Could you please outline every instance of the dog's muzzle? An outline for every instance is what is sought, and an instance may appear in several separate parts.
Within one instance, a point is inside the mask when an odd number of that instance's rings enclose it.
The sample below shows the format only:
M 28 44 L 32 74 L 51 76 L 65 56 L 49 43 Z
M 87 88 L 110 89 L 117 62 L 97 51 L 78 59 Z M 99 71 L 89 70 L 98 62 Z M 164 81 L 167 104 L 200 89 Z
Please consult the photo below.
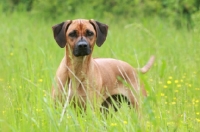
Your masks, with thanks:
M 73 52 L 74 56 L 79 57 L 77 56 L 82 56 L 89 55 L 91 52 L 90 46 L 87 41 L 83 40 L 79 40 L 81 41 L 78 41 L 74 48 Z

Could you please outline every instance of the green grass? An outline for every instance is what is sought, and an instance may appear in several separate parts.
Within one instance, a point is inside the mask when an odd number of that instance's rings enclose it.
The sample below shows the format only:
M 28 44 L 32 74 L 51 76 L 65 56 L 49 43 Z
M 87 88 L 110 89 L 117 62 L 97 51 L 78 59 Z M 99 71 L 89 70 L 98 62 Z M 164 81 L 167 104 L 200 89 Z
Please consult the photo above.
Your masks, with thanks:
M 120 59 L 129 63 L 134 67 L 138 67 L 144 65 L 152 54 L 156 55 L 156 60 L 154 65 L 148 73 L 144 75 L 139 76 L 144 83 L 148 92 L 148 97 L 142 100 L 140 110 L 141 116 L 139 120 L 136 111 L 124 105 L 117 114 L 111 111 L 106 119 L 99 111 L 93 111 L 89 109 L 82 115 L 78 114 L 73 108 L 69 107 L 61 123 L 59 123 L 61 117 L 62 107 L 55 109 L 51 98 L 51 87 L 56 70 L 64 54 L 64 49 L 59 48 L 53 38 L 51 26 L 58 23 L 68 18 L 59 18 L 59 20 L 44 20 L 35 16 L 18 13 L 5 15 L 3 13 L 0 17 L 1 22 L 0 25 L 0 57 L 1 61 L 0 66 L 0 131 L 16 131 L 20 132 L 35 131 L 47 132 L 64 131 L 135 131 L 153 131 L 178 131 L 182 132 L 187 131 L 198 131 L 200 128 L 200 89 L 199 75 L 200 55 L 200 29 L 197 25 L 193 30 L 179 29 L 174 28 L 169 22 L 156 18 L 148 19 L 148 18 L 130 22 L 123 21 L 117 22 L 106 21 L 106 19 L 100 20 L 109 25 L 109 33 L 106 41 L 101 48 L 95 47 L 93 54 L 94 57 L 110 57 Z

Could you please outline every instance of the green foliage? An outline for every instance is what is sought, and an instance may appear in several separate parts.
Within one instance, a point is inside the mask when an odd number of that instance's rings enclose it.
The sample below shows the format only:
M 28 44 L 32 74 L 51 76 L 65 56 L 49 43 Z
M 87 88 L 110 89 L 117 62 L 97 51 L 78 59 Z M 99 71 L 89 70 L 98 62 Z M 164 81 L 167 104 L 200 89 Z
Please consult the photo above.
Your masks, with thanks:
M 21 11 L 31 11 L 32 9 L 33 0 L 1 0 L 0 3 L 3 7 L 2 8 L 3 11 L 6 12 Z
M 36 14 L 42 18 L 50 20 L 51 19 L 59 19 L 60 17 L 68 19 L 80 18 L 89 18 L 98 19 L 105 18 L 111 21 L 116 21 L 125 19 L 127 21 L 131 21 L 135 19 L 146 17 L 158 16 L 164 19 L 169 18 L 173 21 L 174 25 L 179 28 L 185 26 L 187 26 L 190 30 L 194 25 L 194 21 L 192 16 L 197 12 L 199 12 L 200 3 L 199 0 L 122 0 L 100 0 L 96 1 L 92 0 L 65 0 L 24 0 L 4 0 L 0 1 L 2 10 L 5 12 L 23 11 L 24 12 L 28 11 Z M 71 16 L 71 18 L 68 17 Z
M 29 13 L 16 12 L 8 15 L 4 13 L 0 14 L 0 19 L 3 20 L 0 24 L 0 44 L 0 57 L 1 61 L 0 66 L 0 131 L 15 131 L 24 132 L 31 131 L 35 132 L 40 131 L 44 132 L 69 131 L 109 131 L 107 132 L 118 131 L 128 132 L 137 131 L 145 132 L 152 131 L 177 131 L 181 132 L 196 131 L 200 131 L 200 101 L 199 96 L 200 88 L 199 75 L 200 55 L 200 29 L 197 24 L 193 29 L 189 31 L 184 27 L 178 30 L 168 21 L 164 20 L 159 17 L 148 17 L 137 20 L 132 20 L 131 23 L 126 21 L 119 21 L 111 22 L 105 18 L 100 21 L 109 25 L 109 31 L 107 39 L 101 48 L 95 47 L 92 57 L 108 57 L 120 59 L 129 63 L 135 68 L 143 66 L 152 54 L 156 55 L 156 60 L 154 65 L 148 73 L 144 75 L 139 75 L 147 90 L 148 94 L 148 98 L 141 98 L 139 111 L 141 116 L 138 119 L 138 112 L 123 105 L 118 114 L 111 110 L 106 119 L 100 112 L 89 109 L 81 115 L 71 107 L 67 107 L 63 120 L 60 123 L 62 107 L 54 108 L 51 96 L 51 87 L 56 70 L 63 56 L 65 51 L 58 46 L 53 38 L 51 26 L 57 23 L 57 19 L 47 21 Z M 194 18 L 196 23 L 200 21 L 198 12 Z M 75 16 L 67 16 L 72 19 Z

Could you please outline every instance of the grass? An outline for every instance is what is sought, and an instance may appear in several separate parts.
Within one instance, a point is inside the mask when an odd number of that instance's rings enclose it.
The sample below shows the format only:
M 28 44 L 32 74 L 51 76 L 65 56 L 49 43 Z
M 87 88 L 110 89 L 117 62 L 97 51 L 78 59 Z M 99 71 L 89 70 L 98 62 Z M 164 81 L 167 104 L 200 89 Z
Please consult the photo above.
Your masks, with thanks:
M 106 119 L 99 111 L 93 111 L 89 109 L 82 115 L 78 114 L 73 108 L 68 107 L 61 124 L 59 121 L 61 117 L 62 107 L 55 109 L 51 98 L 51 87 L 56 70 L 64 54 L 64 49 L 59 48 L 53 38 L 51 26 L 62 21 L 54 20 L 46 20 L 22 13 L 7 14 L 1 14 L 0 19 L 3 20 L 0 24 L 0 44 L 0 57 L 1 61 L 0 66 L 0 97 L 1 101 L 0 106 L 0 131 L 18 131 L 22 132 L 31 131 L 53 132 L 58 131 L 138 131 L 178 131 L 182 132 L 187 131 L 198 131 L 200 128 L 200 100 L 199 96 L 200 90 L 199 73 L 200 57 L 200 28 L 196 26 L 194 29 L 189 31 L 185 28 L 177 29 L 171 24 L 158 18 L 147 19 L 141 19 L 141 21 L 134 21 L 127 23 L 126 21 L 116 22 L 111 22 L 104 19 L 102 22 L 109 24 L 109 33 L 106 41 L 101 48 L 95 47 L 93 57 L 110 57 L 120 59 L 128 62 L 134 67 L 138 67 L 144 65 L 153 53 L 156 57 L 156 62 L 150 71 L 144 75 L 139 76 L 144 83 L 148 92 L 148 97 L 142 100 L 140 111 L 142 115 L 139 119 L 137 114 L 134 109 L 129 109 L 125 104 L 118 113 L 111 112 Z

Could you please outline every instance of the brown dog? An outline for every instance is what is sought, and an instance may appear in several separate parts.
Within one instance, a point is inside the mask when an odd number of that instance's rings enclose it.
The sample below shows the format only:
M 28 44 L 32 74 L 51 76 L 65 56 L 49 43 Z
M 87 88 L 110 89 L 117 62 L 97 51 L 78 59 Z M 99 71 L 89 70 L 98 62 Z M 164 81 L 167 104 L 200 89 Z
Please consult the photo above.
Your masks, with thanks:
M 141 90 L 146 97 L 146 92 L 142 86 L 141 87 L 137 78 L 136 70 L 132 68 L 129 64 L 120 60 L 113 59 L 109 58 L 107 59 L 103 59 L 99 58 L 95 59 L 92 58 L 92 53 L 95 43 L 96 43 L 99 48 L 103 44 L 106 39 L 108 28 L 108 26 L 99 22 L 92 20 L 76 19 L 78 20 L 68 20 L 52 27 L 55 39 L 58 45 L 62 48 L 66 47 L 66 53 L 60 64 L 55 77 L 56 82 L 56 86 L 53 87 L 52 94 L 54 99 L 58 99 L 62 102 L 65 102 L 66 98 L 69 101 L 75 100 L 77 101 L 75 105 L 78 105 L 85 108 L 87 103 L 98 106 L 103 105 L 107 106 L 106 101 L 109 97 L 113 97 L 117 95 L 121 95 L 127 98 L 132 105 L 137 107 L 138 103 L 138 96 Z M 152 57 L 145 67 L 139 70 L 143 72 L 143 73 L 147 72 L 153 63 L 154 58 Z

